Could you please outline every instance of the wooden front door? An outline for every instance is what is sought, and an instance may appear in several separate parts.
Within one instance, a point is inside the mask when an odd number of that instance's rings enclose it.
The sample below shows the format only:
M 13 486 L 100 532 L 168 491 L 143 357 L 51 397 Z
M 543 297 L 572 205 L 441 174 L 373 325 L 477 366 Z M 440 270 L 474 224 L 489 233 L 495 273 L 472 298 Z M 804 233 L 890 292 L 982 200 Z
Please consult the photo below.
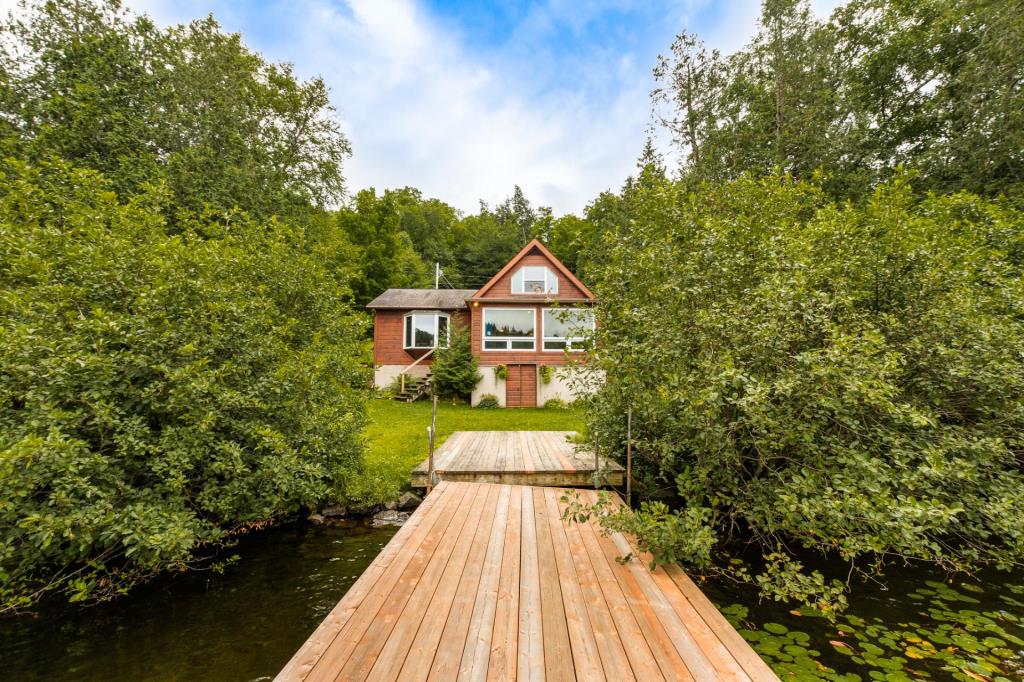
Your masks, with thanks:
M 530 364 L 508 365 L 508 372 L 506 382 L 506 407 L 536 407 L 537 401 L 537 372 L 536 365 Z

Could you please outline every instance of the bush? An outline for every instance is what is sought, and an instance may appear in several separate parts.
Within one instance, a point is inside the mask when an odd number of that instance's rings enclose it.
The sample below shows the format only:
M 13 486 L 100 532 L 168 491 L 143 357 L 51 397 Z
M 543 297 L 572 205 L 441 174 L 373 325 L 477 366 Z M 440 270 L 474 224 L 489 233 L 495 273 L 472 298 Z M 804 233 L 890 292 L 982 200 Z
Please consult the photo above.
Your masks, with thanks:
M 478 362 L 472 351 L 469 330 L 462 324 L 454 321 L 450 328 L 449 347 L 435 350 L 435 358 L 431 368 L 433 391 L 441 398 L 464 398 L 470 395 L 482 378 L 477 370 Z
M 507 366 L 503 364 L 499 364 L 494 366 L 493 370 L 494 374 L 496 380 L 501 381 L 507 379 L 508 371 Z
M 184 218 L 173 235 L 164 230 L 164 192 L 152 188 L 122 205 L 100 175 L 55 163 L 32 169 L 9 162 L 0 181 L 0 467 L 0 609 L 19 608 L 52 591 L 76 601 L 110 598 L 162 570 L 187 568 L 240 528 L 318 504 L 361 461 L 362 391 L 368 377 L 362 364 L 364 323 L 345 303 L 346 285 L 327 264 L 339 259 L 330 241 L 308 241 L 302 233 L 275 222 L 256 223 L 239 214 L 220 215 L 221 223 Z
M 559 398 L 552 398 L 544 403 L 544 408 L 549 409 L 558 409 L 562 410 L 569 409 L 569 405 L 563 400 Z
M 492 409 L 500 407 L 497 396 L 490 394 L 483 394 L 475 407 L 483 409 Z
M 588 423 L 609 453 L 623 449 L 626 410 L 632 408 L 638 475 L 676 482 L 680 506 L 671 512 L 653 507 L 611 521 L 636 533 L 663 560 L 683 560 L 701 568 L 720 558 L 716 570 L 759 584 L 766 595 L 839 604 L 849 575 L 880 573 L 886 558 L 925 561 L 951 571 L 1011 565 L 1024 559 L 1024 481 L 1020 458 L 1024 428 L 1024 279 L 1020 276 L 1024 215 L 967 194 L 916 199 L 906 177 L 898 177 L 863 206 L 832 205 L 817 186 L 774 178 L 736 181 L 691 194 L 668 180 L 638 185 L 621 198 L 630 220 L 599 258 L 594 279 L 600 307 L 599 347 L 590 364 L 606 372 L 607 382 L 589 408 Z M 838 583 L 810 568 L 802 555 L 817 551 L 846 564 Z M 763 562 L 752 576 L 742 563 L 728 564 L 733 541 L 761 549 Z
M 555 372 L 555 368 L 550 365 L 542 365 L 538 367 L 538 374 L 543 384 L 550 384 Z

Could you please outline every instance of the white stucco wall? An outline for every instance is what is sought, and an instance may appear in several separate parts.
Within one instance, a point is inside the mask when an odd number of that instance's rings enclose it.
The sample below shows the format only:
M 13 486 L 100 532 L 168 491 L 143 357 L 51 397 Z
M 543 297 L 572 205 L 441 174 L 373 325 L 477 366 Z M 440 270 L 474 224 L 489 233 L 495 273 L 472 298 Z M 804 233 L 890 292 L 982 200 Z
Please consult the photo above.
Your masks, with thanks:
M 482 366 L 478 368 L 482 378 L 473 392 L 471 396 L 471 405 L 476 406 L 483 395 L 488 394 L 492 394 L 496 396 L 500 406 L 505 408 L 506 392 L 505 380 L 496 380 L 493 366 Z
M 572 389 L 569 374 L 574 369 L 562 367 L 555 370 L 550 383 L 544 384 L 538 373 L 537 382 L 538 393 L 537 400 L 537 405 L 542 407 L 548 400 L 558 398 L 568 403 L 573 401 L 580 395 L 590 391 L 583 391 L 577 392 Z M 475 406 L 483 395 L 492 394 L 496 396 L 500 406 L 505 407 L 506 391 L 505 381 L 496 381 L 493 366 L 481 366 L 480 371 L 483 378 L 472 393 L 471 404 Z
M 377 365 L 374 371 L 374 386 L 379 389 L 387 388 L 402 371 L 406 369 L 406 365 Z M 425 377 L 430 369 L 429 365 L 424 365 L 420 364 L 413 367 L 406 373 L 419 377 Z

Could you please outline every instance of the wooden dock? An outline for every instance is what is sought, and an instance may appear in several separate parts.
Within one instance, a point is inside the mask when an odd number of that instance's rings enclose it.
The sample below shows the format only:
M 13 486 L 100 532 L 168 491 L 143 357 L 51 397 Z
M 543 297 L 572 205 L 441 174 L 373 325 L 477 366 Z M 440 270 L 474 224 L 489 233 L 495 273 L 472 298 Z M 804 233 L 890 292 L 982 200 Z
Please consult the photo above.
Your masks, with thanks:
M 558 431 L 460 431 L 452 434 L 435 452 L 435 469 L 440 480 L 568 487 L 588 487 L 594 485 L 594 459 L 592 451 L 581 450 L 568 439 L 574 432 Z M 624 485 L 624 468 L 616 462 L 601 457 L 600 465 L 602 485 L 619 486 Z M 428 464 L 426 460 L 412 471 L 412 487 L 426 487 Z
M 681 569 L 673 567 L 650 571 L 643 559 L 620 563 L 617 558 L 638 551 L 621 533 L 604 536 L 594 523 L 567 523 L 560 519 L 563 489 L 461 482 L 441 482 L 279 674 L 277 680 L 611 680 L 774 680 L 778 679 Z M 579 491 L 585 500 L 595 500 L 595 491 Z

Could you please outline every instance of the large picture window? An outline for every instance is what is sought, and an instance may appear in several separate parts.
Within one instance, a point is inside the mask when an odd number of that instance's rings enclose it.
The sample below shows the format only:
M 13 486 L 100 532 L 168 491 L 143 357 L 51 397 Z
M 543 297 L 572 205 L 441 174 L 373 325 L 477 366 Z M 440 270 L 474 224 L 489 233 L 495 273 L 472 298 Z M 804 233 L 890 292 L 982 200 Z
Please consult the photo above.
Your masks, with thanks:
M 535 309 L 485 308 L 483 312 L 483 350 L 535 350 L 535 325 Z
M 415 312 L 406 315 L 404 325 L 404 349 L 427 349 L 441 347 L 447 348 L 449 340 L 449 317 L 446 313 L 432 312 Z
M 549 268 L 542 266 L 523 266 L 512 277 L 512 294 L 558 294 L 558 278 Z
M 592 335 L 594 330 L 594 318 L 592 309 L 554 309 L 549 308 L 543 310 L 543 351 L 564 351 L 577 352 L 581 351 Z

